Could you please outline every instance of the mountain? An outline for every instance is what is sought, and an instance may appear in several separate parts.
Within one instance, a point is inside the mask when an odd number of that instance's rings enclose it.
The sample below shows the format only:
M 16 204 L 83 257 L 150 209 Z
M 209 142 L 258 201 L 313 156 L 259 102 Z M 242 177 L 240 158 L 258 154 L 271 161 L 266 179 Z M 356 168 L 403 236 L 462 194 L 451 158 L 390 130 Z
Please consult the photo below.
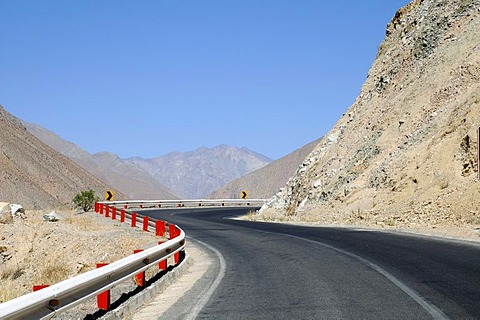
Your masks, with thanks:
M 74 144 L 63 139 L 54 133 L 38 125 L 28 123 L 24 123 L 28 131 L 57 151 L 68 157 L 96 177 L 105 183 L 112 186 L 124 194 L 129 198 L 134 199 L 178 199 L 177 195 L 152 177 L 151 175 L 121 159 L 117 155 L 106 152 L 91 154 Z M 121 198 L 116 196 L 117 200 Z
M 111 188 L 87 172 L 74 162 L 51 148 L 27 131 L 22 122 L 7 112 L 4 108 L 0 106 L 0 144 L 1 148 L 0 159 L 0 165 L 2 169 L 0 173 L 0 201 L 20 204 L 27 209 L 42 209 L 47 210 L 51 209 L 71 207 L 73 197 L 82 190 L 94 189 L 98 195 L 102 195 Z
M 126 160 L 147 172 L 179 194 L 181 194 L 189 198 L 200 198 L 205 196 L 215 190 L 232 181 L 264 166 L 270 163 L 273 160 L 245 148 L 241 148 L 223 145 L 212 148 L 202 147 L 190 152 L 181 153 L 177 152 L 172 153 L 159 157 L 150 159 L 146 159 L 135 157 Z
M 411 227 L 420 225 L 433 227 L 444 226 L 454 227 L 462 224 L 479 225 L 480 184 L 477 179 L 478 169 L 477 149 L 478 139 L 477 132 L 480 122 L 480 0 L 416 0 L 397 12 L 387 27 L 386 34 L 358 98 L 299 168 L 284 188 L 261 209 L 261 214 L 285 218 L 321 221 L 328 223 L 356 223 L 386 226 Z
M 263 199 L 272 197 L 278 190 L 286 184 L 288 180 L 295 172 L 298 167 L 313 149 L 321 140 L 321 138 L 306 145 L 279 159 L 272 162 L 266 166 L 252 172 L 244 176 L 237 179 L 217 190 L 208 196 L 208 198 L 227 199 L 233 199 L 238 198 L 243 190 L 248 190 L 249 198 Z

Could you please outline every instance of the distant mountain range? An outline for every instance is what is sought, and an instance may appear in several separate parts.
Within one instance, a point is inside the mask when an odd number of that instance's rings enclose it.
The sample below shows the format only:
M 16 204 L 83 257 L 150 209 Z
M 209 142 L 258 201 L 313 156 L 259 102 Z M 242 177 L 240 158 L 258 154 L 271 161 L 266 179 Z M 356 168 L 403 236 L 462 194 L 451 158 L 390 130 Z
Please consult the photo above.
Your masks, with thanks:
M 241 190 L 248 190 L 250 198 L 268 198 L 277 192 L 300 165 L 305 157 L 319 141 L 313 142 L 276 161 L 270 159 L 248 149 L 222 145 L 212 148 L 202 147 L 190 152 L 176 152 L 150 159 L 135 157 L 121 160 L 117 155 L 107 152 L 91 154 L 74 144 L 63 139 L 54 133 L 38 125 L 23 122 L 11 115 L 0 106 L 0 144 L 2 148 L 0 159 L 2 170 L 0 177 L 0 201 L 17 202 L 28 208 L 60 208 L 71 205 L 71 200 L 75 194 L 82 190 L 93 189 L 102 197 L 106 190 L 114 190 L 117 199 L 167 199 L 211 197 L 228 198 L 239 198 Z
M 57 151 L 70 158 L 98 178 L 119 190 L 130 198 L 141 199 L 201 198 L 232 181 L 269 164 L 273 160 L 247 149 L 222 145 L 212 148 L 202 147 L 190 152 L 181 153 L 176 152 L 150 159 L 135 157 L 127 159 L 120 159 L 117 155 L 107 152 L 91 154 L 74 144 L 63 139 L 54 133 L 38 125 L 23 123 L 31 133 Z
M 189 198 L 201 198 L 232 181 L 269 164 L 272 160 L 264 156 L 245 148 L 241 148 L 223 145 L 212 148 L 202 147 L 190 152 L 181 153 L 176 152 L 152 159 L 144 159 L 136 157 L 125 160 L 129 163 L 147 172 L 179 194 L 184 195 Z

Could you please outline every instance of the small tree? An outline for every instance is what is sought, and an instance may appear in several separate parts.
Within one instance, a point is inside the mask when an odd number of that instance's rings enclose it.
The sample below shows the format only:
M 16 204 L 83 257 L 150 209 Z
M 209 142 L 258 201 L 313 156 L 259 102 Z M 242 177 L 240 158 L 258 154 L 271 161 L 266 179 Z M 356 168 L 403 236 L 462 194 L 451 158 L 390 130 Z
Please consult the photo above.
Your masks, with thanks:
M 83 208 L 84 212 L 90 211 L 93 208 L 94 202 L 99 200 L 95 195 L 95 191 L 93 190 L 89 190 L 87 191 L 82 191 L 75 196 L 73 200 L 75 207 Z

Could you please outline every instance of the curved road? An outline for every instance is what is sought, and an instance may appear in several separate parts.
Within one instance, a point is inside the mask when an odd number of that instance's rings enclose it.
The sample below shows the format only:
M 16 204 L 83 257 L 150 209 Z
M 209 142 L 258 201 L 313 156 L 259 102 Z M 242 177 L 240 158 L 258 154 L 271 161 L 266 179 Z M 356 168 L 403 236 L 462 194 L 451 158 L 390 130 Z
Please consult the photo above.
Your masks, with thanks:
M 480 245 L 471 243 L 389 232 L 341 228 L 313 227 L 242 221 L 225 218 L 243 214 L 252 209 L 238 208 L 216 209 L 186 209 L 143 211 L 146 215 L 178 224 L 192 240 L 196 240 L 208 247 L 217 260 L 214 280 L 206 297 L 204 292 L 186 300 L 193 304 L 197 299 L 193 315 L 201 319 L 480 319 Z

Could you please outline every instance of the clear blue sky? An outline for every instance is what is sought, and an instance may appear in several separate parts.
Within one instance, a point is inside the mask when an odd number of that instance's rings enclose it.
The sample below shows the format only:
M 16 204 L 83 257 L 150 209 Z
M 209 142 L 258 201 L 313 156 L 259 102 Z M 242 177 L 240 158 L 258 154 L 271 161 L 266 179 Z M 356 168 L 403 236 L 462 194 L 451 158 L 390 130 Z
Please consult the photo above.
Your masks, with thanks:
M 246 147 L 276 160 L 328 132 L 357 96 L 385 33 L 385 28 L 397 9 L 407 4 L 407 0 L 322 1 L 318 0 L 159 0 L 155 1 L 87 0 L 0 0 L 0 103 L 12 114 L 28 122 L 40 124 L 90 152 L 110 151 L 124 158 L 132 156 L 153 157 L 176 151 L 189 151 L 202 146 L 212 147 L 221 144 Z

